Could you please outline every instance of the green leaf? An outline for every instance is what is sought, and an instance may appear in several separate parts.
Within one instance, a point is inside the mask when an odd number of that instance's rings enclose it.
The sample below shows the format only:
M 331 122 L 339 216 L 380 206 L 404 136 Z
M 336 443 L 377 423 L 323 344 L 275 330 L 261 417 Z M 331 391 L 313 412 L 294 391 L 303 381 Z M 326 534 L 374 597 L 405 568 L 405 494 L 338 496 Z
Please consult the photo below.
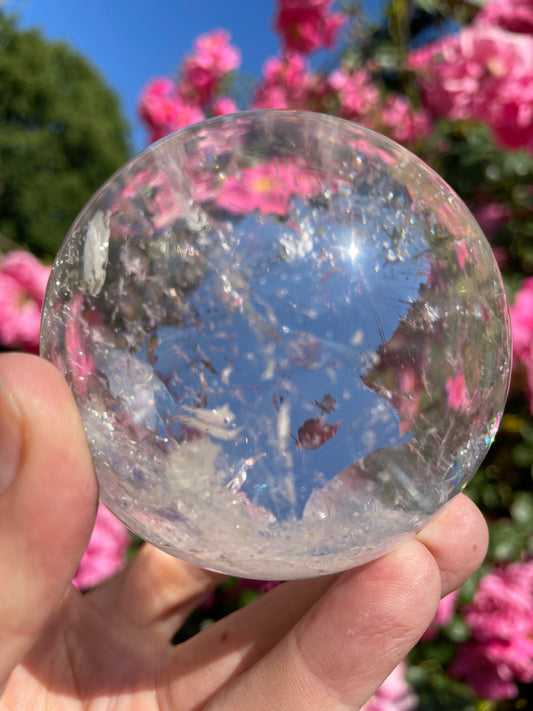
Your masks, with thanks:
M 514 521 L 521 526 L 533 528 L 533 492 L 523 491 L 519 491 L 516 495 L 510 509 L 510 513 L 513 520 Z
M 523 544 L 523 536 L 514 523 L 508 519 L 500 519 L 489 526 L 490 534 L 489 550 L 488 554 L 490 558 L 497 562 L 506 562 L 518 558 Z
M 437 11 L 440 5 L 439 0 L 415 0 L 415 5 L 424 11 L 431 14 Z
M 533 448 L 528 444 L 524 443 L 520 443 L 515 446 L 512 451 L 512 461 L 516 466 L 523 467 L 529 467 L 533 462 Z
M 526 422 L 520 427 L 520 432 L 524 440 L 528 443 L 533 447 L 533 427 L 530 423 Z
M 470 635 L 470 631 L 464 620 L 461 617 L 457 616 L 445 627 L 445 632 L 449 639 L 456 643 L 463 642 L 468 639 Z
M 261 593 L 255 590 L 250 589 L 246 588 L 239 593 L 238 600 L 239 607 L 244 607 L 257 599 L 261 596 Z

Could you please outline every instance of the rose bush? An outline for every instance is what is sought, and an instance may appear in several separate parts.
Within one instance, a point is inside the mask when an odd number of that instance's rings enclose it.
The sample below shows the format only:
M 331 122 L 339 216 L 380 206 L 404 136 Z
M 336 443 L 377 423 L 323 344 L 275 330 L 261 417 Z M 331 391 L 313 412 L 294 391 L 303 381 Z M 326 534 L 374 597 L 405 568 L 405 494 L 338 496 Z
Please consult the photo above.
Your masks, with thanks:
M 533 560 L 524 563 L 520 562 L 504 566 L 485 575 L 481 580 L 472 602 L 463 609 L 463 615 L 472 637 L 458 648 L 458 653 L 451 666 L 451 673 L 465 678 L 469 684 L 480 696 L 494 700 L 514 698 L 518 695 L 517 683 L 529 684 L 533 682 Z
M 50 272 L 49 268 L 42 265 L 40 261 L 28 252 L 16 250 L 0 258 L 0 347 L 24 350 L 28 352 L 37 353 L 39 348 L 39 338 L 40 320 L 46 285 Z

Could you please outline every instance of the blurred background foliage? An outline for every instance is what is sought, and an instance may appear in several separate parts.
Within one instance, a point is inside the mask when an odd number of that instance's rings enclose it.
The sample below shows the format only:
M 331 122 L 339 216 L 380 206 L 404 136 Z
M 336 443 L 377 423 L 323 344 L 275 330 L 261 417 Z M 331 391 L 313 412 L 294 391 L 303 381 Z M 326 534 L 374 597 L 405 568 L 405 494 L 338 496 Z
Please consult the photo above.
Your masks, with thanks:
M 14 244 L 30 249 L 37 256 L 50 260 L 55 254 L 75 216 L 94 192 L 129 156 L 128 129 L 117 97 L 106 85 L 105 81 L 89 63 L 66 44 L 46 41 L 38 30 L 19 31 L 15 19 L 0 10 L 0 251 Z

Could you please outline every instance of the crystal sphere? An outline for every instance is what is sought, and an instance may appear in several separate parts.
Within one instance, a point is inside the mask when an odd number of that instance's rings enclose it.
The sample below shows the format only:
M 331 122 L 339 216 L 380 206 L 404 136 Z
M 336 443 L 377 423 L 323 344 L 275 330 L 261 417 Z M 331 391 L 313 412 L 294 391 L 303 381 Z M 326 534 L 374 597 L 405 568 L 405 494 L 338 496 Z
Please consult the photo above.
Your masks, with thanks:
M 373 559 L 417 531 L 470 480 L 495 435 L 507 395 L 510 365 L 510 328 L 506 295 L 490 246 L 460 198 L 417 157 L 383 136 L 344 120 L 308 112 L 256 111 L 211 119 L 175 133 L 143 151 L 105 183 L 79 215 L 61 247 L 51 273 L 42 321 L 41 352 L 64 374 L 79 406 L 99 481 L 102 501 L 141 538 L 196 565 L 239 576 L 269 579 L 301 578 L 336 572 Z

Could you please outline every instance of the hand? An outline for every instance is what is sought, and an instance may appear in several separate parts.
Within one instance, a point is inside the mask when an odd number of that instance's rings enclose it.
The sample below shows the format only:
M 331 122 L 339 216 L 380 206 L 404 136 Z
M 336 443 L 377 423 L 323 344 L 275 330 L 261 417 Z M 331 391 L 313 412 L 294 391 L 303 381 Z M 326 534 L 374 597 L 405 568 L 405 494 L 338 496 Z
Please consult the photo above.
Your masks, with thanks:
M 283 584 L 177 647 L 169 641 L 196 605 L 221 580 L 218 575 L 194 568 L 146 545 L 122 573 L 84 596 L 70 585 L 89 538 L 97 507 L 97 487 L 80 419 L 70 392 L 61 377 L 49 364 L 33 356 L 6 354 L 0 356 L 0 371 L 6 387 L 0 385 L 0 584 L 0 678 L 7 682 L 0 708 L 12 711 L 51 709 L 174 711 L 353 711 L 361 706 L 420 638 L 434 616 L 440 597 L 460 585 L 480 565 L 486 551 L 487 531 L 480 513 L 464 495 L 458 496 L 416 537 L 380 559 L 340 575 Z

